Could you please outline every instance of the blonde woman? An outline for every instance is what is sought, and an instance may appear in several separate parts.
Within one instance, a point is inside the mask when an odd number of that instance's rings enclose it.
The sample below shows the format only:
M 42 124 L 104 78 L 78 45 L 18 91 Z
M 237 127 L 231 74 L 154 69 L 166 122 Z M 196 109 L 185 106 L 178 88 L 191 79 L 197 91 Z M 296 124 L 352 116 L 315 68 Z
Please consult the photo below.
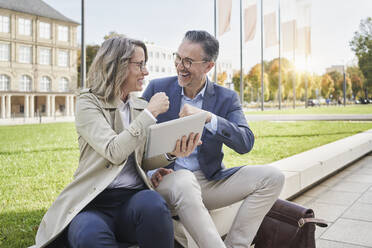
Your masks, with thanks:
M 154 94 L 149 103 L 130 94 L 131 92 L 142 90 L 144 78 L 148 73 L 146 68 L 147 52 L 145 44 L 140 41 L 122 37 L 116 37 L 105 41 L 99 50 L 91 66 L 87 81 L 90 88 L 82 91 L 77 101 L 76 126 L 80 151 L 79 166 L 75 173 L 73 180 L 58 197 L 42 219 L 36 238 L 36 247 L 61 247 L 66 246 L 74 248 L 84 247 L 89 248 L 101 247 L 110 248 L 125 247 L 137 243 L 142 248 L 162 248 L 173 247 L 173 228 L 170 213 L 164 200 L 156 191 L 152 190 L 153 186 L 144 171 L 168 165 L 171 161 L 168 156 L 162 155 L 149 160 L 143 160 L 143 154 L 146 138 L 146 130 L 148 126 L 155 123 L 158 115 L 167 111 L 169 107 L 168 97 L 163 93 Z M 176 150 L 170 155 L 179 156 L 189 155 L 188 150 L 193 150 L 199 137 L 195 137 L 194 143 L 182 151 Z M 162 168 L 161 177 L 173 171 Z

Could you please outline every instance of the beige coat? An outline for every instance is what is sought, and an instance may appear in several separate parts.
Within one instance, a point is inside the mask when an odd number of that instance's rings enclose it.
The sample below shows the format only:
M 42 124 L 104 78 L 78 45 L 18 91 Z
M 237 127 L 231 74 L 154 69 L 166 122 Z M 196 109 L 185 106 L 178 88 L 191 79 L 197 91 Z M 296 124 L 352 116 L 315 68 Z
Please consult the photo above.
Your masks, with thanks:
M 132 121 L 128 129 L 124 129 L 117 107 L 121 100 L 117 99 L 112 103 L 108 103 L 100 100 L 88 90 L 83 89 L 77 101 L 76 120 L 76 127 L 80 152 L 79 165 L 74 175 L 74 179 L 62 192 L 57 198 L 44 216 L 40 224 L 36 237 L 36 248 L 46 247 L 50 244 L 54 247 L 59 247 L 58 242 L 54 242 L 75 216 L 91 201 L 110 184 L 125 166 L 128 157 L 134 150 L 135 154 L 136 168 L 139 174 L 149 189 L 153 188 L 150 181 L 147 177 L 145 171 L 151 169 L 165 166 L 170 163 L 163 155 L 147 160 L 143 160 L 143 156 L 147 134 L 147 127 L 156 122 L 150 116 L 142 111 L 146 107 L 147 102 L 134 96 L 130 96 L 130 112 Z

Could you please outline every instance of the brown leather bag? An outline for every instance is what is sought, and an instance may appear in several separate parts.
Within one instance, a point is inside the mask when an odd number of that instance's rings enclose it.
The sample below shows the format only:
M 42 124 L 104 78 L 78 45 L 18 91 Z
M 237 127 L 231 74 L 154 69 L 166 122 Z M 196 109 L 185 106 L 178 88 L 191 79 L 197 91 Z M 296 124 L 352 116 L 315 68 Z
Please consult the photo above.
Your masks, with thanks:
M 289 201 L 278 199 L 271 209 L 265 217 L 259 229 L 253 242 L 255 244 L 254 248 L 315 248 L 315 225 L 322 227 L 328 227 L 324 220 L 314 218 L 314 213 L 312 209 L 308 209 L 302 206 Z

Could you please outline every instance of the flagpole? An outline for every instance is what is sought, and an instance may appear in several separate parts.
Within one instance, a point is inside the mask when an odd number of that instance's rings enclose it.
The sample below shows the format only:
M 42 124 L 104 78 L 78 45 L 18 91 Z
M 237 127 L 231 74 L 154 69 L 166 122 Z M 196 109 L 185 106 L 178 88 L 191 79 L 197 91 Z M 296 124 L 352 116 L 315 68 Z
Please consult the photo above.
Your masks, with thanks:
M 244 95 L 243 88 L 244 90 L 243 83 L 244 85 L 243 78 L 243 62 L 242 39 L 242 0 L 240 0 L 240 97 L 241 103 L 243 106 L 244 100 Z
M 80 64 L 81 71 L 80 69 L 81 77 L 81 88 L 84 88 L 86 79 L 86 60 L 85 41 L 85 0 L 82 0 L 81 3 L 81 17 L 82 21 L 81 30 L 81 42 L 82 40 L 81 47 L 81 66 Z
M 296 102 L 295 104 L 296 100 L 296 91 L 295 87 L 296 81 L 296 73 L 295 58 L 296 42 L 296 25 L 294 28 L 293 45 L 293 67 L 294 65 L 293 72 L 293 107 L 295 110 Z
M 278 105 L 279 111 L 281 108 L 281 22 L 280 5 L 280 0 L 278 0 L 278 14 L 279 24 L 278 28 L 279 38 L 279 66 L 278 83 Z
M 214 0 L 214 35 L 217 40 L 217 6 L 216 1 L 218 0 Z M 217 59 L 215 62 L 214 75 L 214 79 L 215 83 L 218 83 L 217 76 Z
M 305 75 L 305 79 L 304 77 L 305 83 L 305 108 L 309 107 L 308 106 L 308 79 L 306 73 L 308 70 L 308 57 L 309 56 L 305 55 L 305 65 L 306 67 L 304 75 Z
M 263 0 L 261 0 L 261 111 L 265 110 L 264 109 L 264 72 L 263 55 Z

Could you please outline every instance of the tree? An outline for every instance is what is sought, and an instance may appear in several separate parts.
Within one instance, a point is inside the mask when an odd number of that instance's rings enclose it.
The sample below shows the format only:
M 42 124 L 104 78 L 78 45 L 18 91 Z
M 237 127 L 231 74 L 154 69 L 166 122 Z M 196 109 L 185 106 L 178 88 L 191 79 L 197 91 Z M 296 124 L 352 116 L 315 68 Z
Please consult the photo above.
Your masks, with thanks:
M 115 31 L 111 31 L 106 35 L 104 36 L 104 40 L 107 40 L 114 37 L 125 37 L 125 36 L 124 34 L 120 34 Z
M 321 80 L 321 95 L 325 98 L 330 98 L 331 93 L 334 91 L 334 82 L 332 78 L 327 74 L 324 74 Z
M 362 72 L 360 70 L 358 66 L 352 66 L 347 68 L 347 73 L 351 81 L 352 94 L 354 98 L 358 97 L 362 97 L 363 91 L 363 84 L 365 80 L 365 79 Z
M 225 82 L 227 78 L 227 74 L 224 70 L 222 73 L 218 73 L 217 76 L 217 80 L 218 78 L 217 82 L 219 85 L 224 86 L 225 84 Z
M 101 47 L 98 45 L 87 45 L 86 48 L 86 71 L 88 72 L 91 65 L 96 55 L 98 50 Z M 77 63 L 78 74 L 78 78 L 79 86 L 81 86 L 81 61 L 81 50 L 78 50 Z
M 366 19 L 362 19 L 359 26 L 359 31 L 356 31 L 353 38 L 350 43 L 351 48 L 353 52 L 354 52 L 358 59 L 358 63 L 359 67 L 363 74 L 366 80 L 363 85 L 365 93 L 365 97 L 368 97 L 368 91 L 371 92 L 372 90 L 372 17 L 367 17 Z
M 334 83 L 334 89 L 332 93 L 335 98 L 337 99 L 343 95 L 343 76 L 340 72 L 336 71 L 332 71 L 327 74 L 332 78 L 332 79 Z

